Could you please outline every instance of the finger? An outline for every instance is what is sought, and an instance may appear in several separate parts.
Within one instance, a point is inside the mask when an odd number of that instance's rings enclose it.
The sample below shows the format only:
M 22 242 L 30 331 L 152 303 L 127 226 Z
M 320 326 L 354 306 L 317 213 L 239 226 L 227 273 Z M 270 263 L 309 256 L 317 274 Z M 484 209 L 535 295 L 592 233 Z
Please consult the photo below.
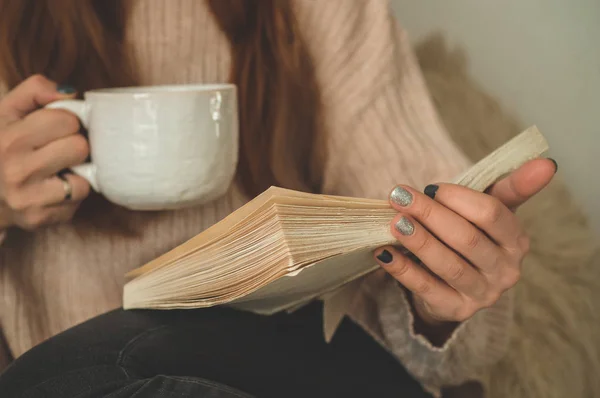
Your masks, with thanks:
M 400 214 L 392 222 L 392 233 L 401 244 L 421 260 L 429 270 L 438 276 L 457 291 L 467 296 L 477 298 L 482 297 L 487 289 L 487 282 L 484 276 L 457 254 L 442 243 L 425 228 L 408 215 Z
M 14 222 L 17 226 L 27 230 L 35 230 L 41 226 L 53 224 L 70 220 L 80 204 L 74 202 L 48 207 L 43 207 L 31 210 L 23 214 L 19 214 L 15 217 Z
M 48 218 L 48 222 L 52 224 L 57 223 L 62 223 L 70 221 L 73 217 L 79 206 L 81 202 L 70 202 L 62 204 L 53 206 L 49 208 L 50 214 Z
M 67 204 L 70 202 L 79 202 L 83 200 L 89 195 L 90 189 L 89 183 L 81 177 L 73 174 L 65 174 L 64 176 L 71 188 L 71 199 L 66 201 L 66 188 L 63 180 L 55 176 L 33 183 L 24 185 L 20 194 L 24 201 L 23 208 L 38 207 L 44 207 L 62 204 Z
M 487 234 L 495 243 L 510 251 L 519 250 L 521 240 L 524 236 L 524 232 L 515 214 L 498 199 L 490 195 L 472 190 L 462 186 L 451 184 L 439 184 L 433 195 L 435 200 L 472 223 Z M 426 190 L 431 191 L 430 186 Z
M 78 118 L 68 111 L 56 109 L 41 109 L 30 114 L 21 121 L 11 124 L 5 133 L 5 142 L 10 142 L 11 149 L 24 150 L 37 149 L 51 142 L 64 137 L 78 133 L 80 129 L 80 123 Z
M 0 102 L 0 118 L 5 125 L 20 119 L 31 112 L 44 106 L 56 100 L 72 97 L 72 93 L 62 93 L 58 91 L 56 83 L 41 75 L 34 75 L 25 80 L 8 93 Z
M 87 140 L 81 134 L 77 134 L 62 138 L 51 142 L 43 147 L 27 156 L 29 164 L 32 169 L 30 180 L 41 180 L 53 176 L 62 170 L 83 163 L 89 154 L 89 148 Z
M 426 270 L 402 254 L 393 247 L 383 247 L 375 252 L 375 257 L 378 263 L 395 279 L 414 294 L 430 304 L 433 307 L 450 307 L 454 308 L 460 305 L 461 299 L 460 295 L 452 288 L 433 276 Z
M 68 185 L 70 185 L 71 196 L 70 200 L 66 198 L 67 191 L 66 186 L 64 181 L 58 177 L 54 177 L 46 180 L 48 186 L 48 192 L 53 192 L 53 197 L 49 198 L 51 204 L 69 202 L 81 202 L 90 194 L 90 184 L 83 178 L 74 174 L 67 173 L 63 175 Z M 52 187 L 52 191 L 50 191 L 50 184 Z
M 5 201 L 0 201 L 0 229 L 6 230 L 7 229 L 11 226 L 13 217 L 12 216 L 12 210 Z
M 514 210 L 530 198 L 542 190 L 551 181 L 557 170 L 557 165 L 555 161 L 551 159 L 537 159 L 526 163 L 518 169 L 506 177 L 491 186 L 486 192 L 500 200 L 506 206 Z
M 443 243 L 461 255 L 474 265 L 483 271 L 489 273 L 494 272 L 499 261 L 505 254 L 503 250 L 470 222 L 460 215 L 422 193 L 419 192 L 408 186 L 397 186 L 390 195 L 390 203 L 396 209 L 415 218 Z

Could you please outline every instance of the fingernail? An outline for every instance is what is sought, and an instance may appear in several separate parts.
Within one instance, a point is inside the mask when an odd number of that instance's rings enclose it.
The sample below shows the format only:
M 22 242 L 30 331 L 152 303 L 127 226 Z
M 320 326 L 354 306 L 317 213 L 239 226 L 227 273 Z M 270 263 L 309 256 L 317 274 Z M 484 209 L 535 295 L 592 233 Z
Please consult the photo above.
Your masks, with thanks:
M 60 170 L 57 174 L 59 176 L 65 176 L 71 174 L 73 174 L 71 170 L 69 169 L 64 169 Z
M 547 158 L 554 163 L 555 167 L 555 174 L 558 170 L 558 164 L 556 160 L 552 158 Z
M 382 253 L 377 256 L 377 259 L 386 264 L 388 264 L 392 262 L 393 258 L 392 254 L 389 251 L 385 250 Z
M 407 218 L 403 216 L 400 219 L 395 225 L 396 230 L 401 234 L 405 236 L 409 236 L 413 234 L 414 232 L 414 226 L 412 222 Z
M 425 195 L 426 195 L 432 199 L 434 199 L 436 195 L 437 191 L 439 187 L 438 185 L 430 184 L 432 185 L 427 185 L 424 190 Z
M 62 84 L 57 87 L 57 91 L 62 94 L 72 94 L 76 92 L 75 88 L 70 85 L 66 84 Z
M 413 195 L 405 189 L 401 187 L 396 187 L 390 195 L 390 200 L 400 206 L 405 207 L 411 204 L 413 199 Z

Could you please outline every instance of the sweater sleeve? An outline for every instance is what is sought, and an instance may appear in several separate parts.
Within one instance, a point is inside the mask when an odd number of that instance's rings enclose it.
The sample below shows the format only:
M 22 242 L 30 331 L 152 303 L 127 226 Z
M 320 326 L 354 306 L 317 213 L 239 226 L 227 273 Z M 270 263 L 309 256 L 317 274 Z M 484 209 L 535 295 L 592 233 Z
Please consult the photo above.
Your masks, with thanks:
M 384 199 L 396 184 L 404 183 L 419 189 L 432 182 L 449 181 L 470 166 L 470 162 L 449 136 L 437 115 L 406 33 L 397 24 L 386 0 L 345 0 L 319 1 L 303 0 L 297 2 L 299 20 L 314 60 L 326 116 L 327 149 L 328 157 L 324 178 L 324 192 L 333 194 Z M 416 335 L 413 328 L 413 317 L 402 287 L 382 269 L 364 278 L 353 295 L 347 313 L 400 360 L 408 371 L 430 391 L 437 395 L 443 386 L 458 385 L 465 381 L 478 379 L 482 370 L 499 359 L 505 351 L 512 319 L 512 299 L 509 293 L 491 308 L 481 311 L 458 327 L 442 347 L 435 347 L 422 336 Z

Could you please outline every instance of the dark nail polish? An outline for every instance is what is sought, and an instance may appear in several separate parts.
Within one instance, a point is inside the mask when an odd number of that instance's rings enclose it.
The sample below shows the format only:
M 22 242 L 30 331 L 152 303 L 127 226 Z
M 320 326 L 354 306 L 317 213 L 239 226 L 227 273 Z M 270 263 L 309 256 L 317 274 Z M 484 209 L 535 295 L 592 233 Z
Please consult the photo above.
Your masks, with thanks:
M 62 177 L 66 176 L 67 175 L 73 174 L 71 170 L 69 169 L 61 169 L 57 174 L 57 176 Z
M 431 185 L 427 185 L 424 190 L 425 195 L 426 195 L 432 199 L 434 199 L 436 194 L 439 187 L 438 185 L 433 185 L 433 184 Z
M 76 92 L 75 88 L 70 85 L 66 84 L 62 84 L 57 87 L 57 91 L 62 94 L 72 94 Z
M 552 161 L 554 163 L 555 167 L 555 174 L 558 170 L 558 164 L 556 160 L 552 158 L 548 158 L 548 160 Z
M 392 263 L 393 258 L 392 254 L 389 251 L 385 250 L 384 251 L 376 257 L 382 262 L 386 264 L 389 264 L 391 261 Z

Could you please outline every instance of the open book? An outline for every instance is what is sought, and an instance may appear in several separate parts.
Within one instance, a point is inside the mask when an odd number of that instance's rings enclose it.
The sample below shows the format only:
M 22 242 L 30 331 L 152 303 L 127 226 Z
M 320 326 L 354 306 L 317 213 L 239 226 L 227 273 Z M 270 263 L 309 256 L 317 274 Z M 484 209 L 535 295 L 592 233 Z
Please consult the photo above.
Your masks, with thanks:
M 380 200 L 312 194 L 272 187 L 218 223 L 186 242 L 127 275 L 128 281 L 124 288 L 124 309 L 151 308 L 158 309 L 206 307 L 225 304 L 263 314 L 269 314 L 288 309 L 332 291 L 378 268 L 371 253 L 380 246 L 397 243 L 391 233 L 390 222 L 397 213 L 386 200 Z M 527 161 L 539 156 L 548 149 L 547 142 L 536 127 L 531 127 L 490 154 L 452 182 L 477 190 L 482 192 L 501 177 L 517 168 Z

